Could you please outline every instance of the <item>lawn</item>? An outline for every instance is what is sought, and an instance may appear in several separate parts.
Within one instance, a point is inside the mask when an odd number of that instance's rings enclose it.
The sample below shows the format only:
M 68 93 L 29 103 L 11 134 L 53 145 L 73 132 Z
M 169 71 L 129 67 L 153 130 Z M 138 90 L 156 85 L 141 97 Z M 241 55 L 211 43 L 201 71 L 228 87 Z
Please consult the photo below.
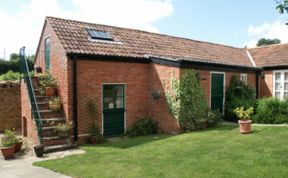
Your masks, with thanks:
M 218 127 L 202 131 L 188 133 L 175 136 L 162 135 L 133 138 L 113 143 L 108 143 L 96 146 L 82 146 L 86 153 L 81 155 L 74 155 L 59 159 L 40 162 L 33 164 L 43 167 L 71 176 L 84 178 L 101 177 L 177 177 L 183 178 L 186 177 L 208 177 L 206 178 L 217 177 L 221 178 L 228 177 L 253 177 L 282 178 L 287 177 L 288 173 L 288 127 L 253 127 L 254 132 L 249 135 L 240 135 L 236 126 L 219 126 Z

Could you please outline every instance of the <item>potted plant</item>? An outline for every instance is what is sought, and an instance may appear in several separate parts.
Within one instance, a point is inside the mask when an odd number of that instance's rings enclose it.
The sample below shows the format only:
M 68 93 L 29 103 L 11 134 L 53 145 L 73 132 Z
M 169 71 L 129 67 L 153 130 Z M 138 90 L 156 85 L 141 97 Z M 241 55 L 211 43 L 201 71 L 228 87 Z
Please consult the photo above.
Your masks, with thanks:
M 36 157 L 43 157 L 44 150 L 44 146 L 42 145 L 37 145 L 35 146 L 34 147 L 34 151 L 36 155 Z
M 58 136 L 62 138 L 69 137 L 71 128 L 72 128 L 72 122 L 67 122 L 69 123 L 58 124 L 55 129 L 55 130 L 58 134 Z
M 91 129 L 91 133 L 90 142 L 92 144 L 102 143 L 103 141 L 103 136 L 100 132 L 100 131 L 99 127 L 95 124 L 93 124 Z
M 252 113 L 253 115 L 254 109 L 255 108 L 251 107 L 246 110 L 245 111 L 243 107 L 239 107 L 235 109 L 234 108 L 234 112 L 239 119 L 238 124 L 239 122 L 240 132 L 240 133 L 245 134 L 247 134 L 251 132 L 251 125 L 252 121 L 250 120 Z
M 49 73 L 44 73 L 46 74 L 40 74 L 39 77 L 39 83 L 40 87 L 44 90 L 46 96 L 50 96 L 48 97 L 55 96 L 56 94 L 57 82 L 55 78 Z
M 14 153 L 16 141 L 16 137 L 15 133 L 11 130 L 5 130 L 5 132 L 2 138 L 1 139 L 1 151 L 3 156 L 5 160 L 14 158 Z
M 49 102 L 49 108 L 53 111 L 59 111 L 61 108 L 61 102 L 59 97 L 58 96 L 56 97 L 52 97 Z
M 17 137 L 16 141 L 15 148 L 14 152 L 17 153 L 21 151 L 22 144 L 23 142 L 23 138 L 21 137 Z

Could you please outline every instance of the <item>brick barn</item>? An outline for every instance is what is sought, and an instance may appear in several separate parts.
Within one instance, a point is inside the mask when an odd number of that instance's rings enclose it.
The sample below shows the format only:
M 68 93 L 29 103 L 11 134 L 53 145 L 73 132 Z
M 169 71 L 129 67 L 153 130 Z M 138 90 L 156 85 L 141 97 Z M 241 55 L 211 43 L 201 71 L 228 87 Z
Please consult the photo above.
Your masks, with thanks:
M 288 44 L 274 45 L 250 49 L 246 48 L 238 48 L 217 44 L 130 29 L 116 27 L 50 17 L 46 17 L 45 22 L 39 42 L 35 58 L 35 64 L 43 73 L 48 71 L 58 80 L 58 91 L 63 107 L 63 113 L 59 116 L 54 116 L 64 122 L 73 121 L 75 125 L 71 138 L 72 142 L 84 143 L 89 135 L 91 125 L 97 120 L 104 137 L 121 135 L 139 119 L 143 117 L 151 117 L 157 121 L 160 129 L 164 132 L 169 133 L 179 132 L 180 128 L 177 122 L 168 111 L 165 96 L 165 89 L 170 89 L 170 81 L 173 76 L 179 78 L 183 69 L 193 69 L 199 73 L 201 85 L 205 91 L 206 97 L 211 109 L 218 109 L 222 111 L 224 107 L 225 89 L 229 84 L 232 75 L 236 75 L 242 81 L 256 89 L 258 97 L 273 96 L 284 98 L 288 96 Z M 37 135 L 32 117 L 27 89 L 24 82 L 22 82 L 22 113 L 24 134 L 37 143 Z M 65 144 L 57 137 L 42 135 L 45 147 Z M 98 118 L 91 117 L 89 106 L 91 102 L 96 103 Z M 48 109 L 43 109 L 39 106 L 42 119 L 50 118 Z M 160 99 L 155 99 L 152 95 L 156 92 L 160 94 Z M 50 128 L 43 126 L 43 132 Z M 39 105 L 43 103 L 37 101 Z

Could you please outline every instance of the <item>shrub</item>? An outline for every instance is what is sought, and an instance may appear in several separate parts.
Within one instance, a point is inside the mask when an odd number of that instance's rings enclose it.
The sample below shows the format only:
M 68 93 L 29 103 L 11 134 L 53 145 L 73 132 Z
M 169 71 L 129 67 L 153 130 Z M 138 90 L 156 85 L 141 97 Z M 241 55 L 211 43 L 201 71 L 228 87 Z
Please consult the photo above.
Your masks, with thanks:
M 253 122 L 257 123 L 272 124 L 279 124 L 288 123 L 288 100 L 278 100 L 280 99 L 269 97 L 271 98 L 266 98 L 258 100 L 257 102 L 256 113 L 252 118 Z
M 198 125 L 197 123 L 202 121 L 204 119 L 202 118 L 207 118 L 208 114 L 208 107 L 205 95 L 203 89 L 201 88 L 199 80 L 197 78 L 196 72 L 192 70 L 185 70 L 180 80 L 180 105 L 179 116 L 178 120 L 180 125 L 182 129 L 186 131 L 198 129 Z
M 220 111 L 209 111 L 208 114 L 208 118 L 207 116 L 208 121 L 208 125 L 209 127 L 214 126 L 223 121 L 224 116 L 223 115 Z
M 5 130 L 3 137 L 1 139 L 1 147 L 10 147 L 16 144 L 17 140 L 16 133 L 12 130 Z
M 6 60 L 0 59 L 0 75 L 3 74 L 4 74 L 11 70 L 11 71 L 16 72 L 20 72 L 20 62 L 19 58 L 14 60 L 8 60 L 10 61 Z M 32 56 L 26 56 L 27 62 L 28 62 L 28 66 L 30 70 L 33 70 L 34 62 L 34 55 Z
M 230 84 L 227 88 L 226 90 L 225 101 L 225 120 L 237 122 L 237 117 L 234 112 L 234 109 L 238 107 L 242 107 L 245 109 L 247 109 L 251 107 L 254 107 L 256 100 L 256 95 L 255 90 L 251 87 L 244 84 L 244 83 L 237 79 L 238 78 L 234 75 L 231 79 Z
M 141 136 L 145 135 L 156 134 L 157 132 L 157 123 L 150 118 L 142 118 L 134 124 L 131 128 L 127 130 L 127 135 L 131 136 L 129 137 Z
M 236 107 L 238 108 L 234 109 L 234 112 L 239 119 L 242 120 L 249 120 L 251 119 L 251 115 L 254 113 L 254 109 L 255 108 L 251 107 L 246 110 L 245 111 L 243 107 Z
M 20 80 L 20 73 L 18 72 L 14 72 L 10 70 L 10 71 L 7 72 L 7 73 L 0 75 L 0 81 L 13 81 Z
M 57 82 L 55 78 L 49 73 L 47 71 L 47 73 L 39 75 L 39 83 L 41 88 L 52 87 L 52 88 L 56 88 L 57 86 Z

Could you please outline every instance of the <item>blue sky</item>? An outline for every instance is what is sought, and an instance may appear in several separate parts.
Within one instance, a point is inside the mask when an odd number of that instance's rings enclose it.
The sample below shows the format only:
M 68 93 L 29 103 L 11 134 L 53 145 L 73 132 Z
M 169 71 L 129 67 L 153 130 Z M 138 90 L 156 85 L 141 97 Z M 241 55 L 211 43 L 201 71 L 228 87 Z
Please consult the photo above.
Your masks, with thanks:
M 6 60 L 11 52 L 18 52 L 19 47 L 26 45 L 29 54 L 33 54 L 37 46 L 44 20 L 46 15 L 106 24 L 139 29 L 155 32 L 198 40 L 230 45 L 238 47 L 250 46 L 254 46 L 258 39 L 262 37 L 273 38 L 279 38 L 284 42 L 288 42 L 288 27 L 284 25 L 288 15 L 279 15 L 275 9 L 276 4 L 274 0 L 208 0 L 204 1 L 188 0 L 88 0 L 2 0 L 0 7 L 0 20 L 2 24 L 0 30 L 0 58 L 4 58 L 4 47 L 6 52 Z

